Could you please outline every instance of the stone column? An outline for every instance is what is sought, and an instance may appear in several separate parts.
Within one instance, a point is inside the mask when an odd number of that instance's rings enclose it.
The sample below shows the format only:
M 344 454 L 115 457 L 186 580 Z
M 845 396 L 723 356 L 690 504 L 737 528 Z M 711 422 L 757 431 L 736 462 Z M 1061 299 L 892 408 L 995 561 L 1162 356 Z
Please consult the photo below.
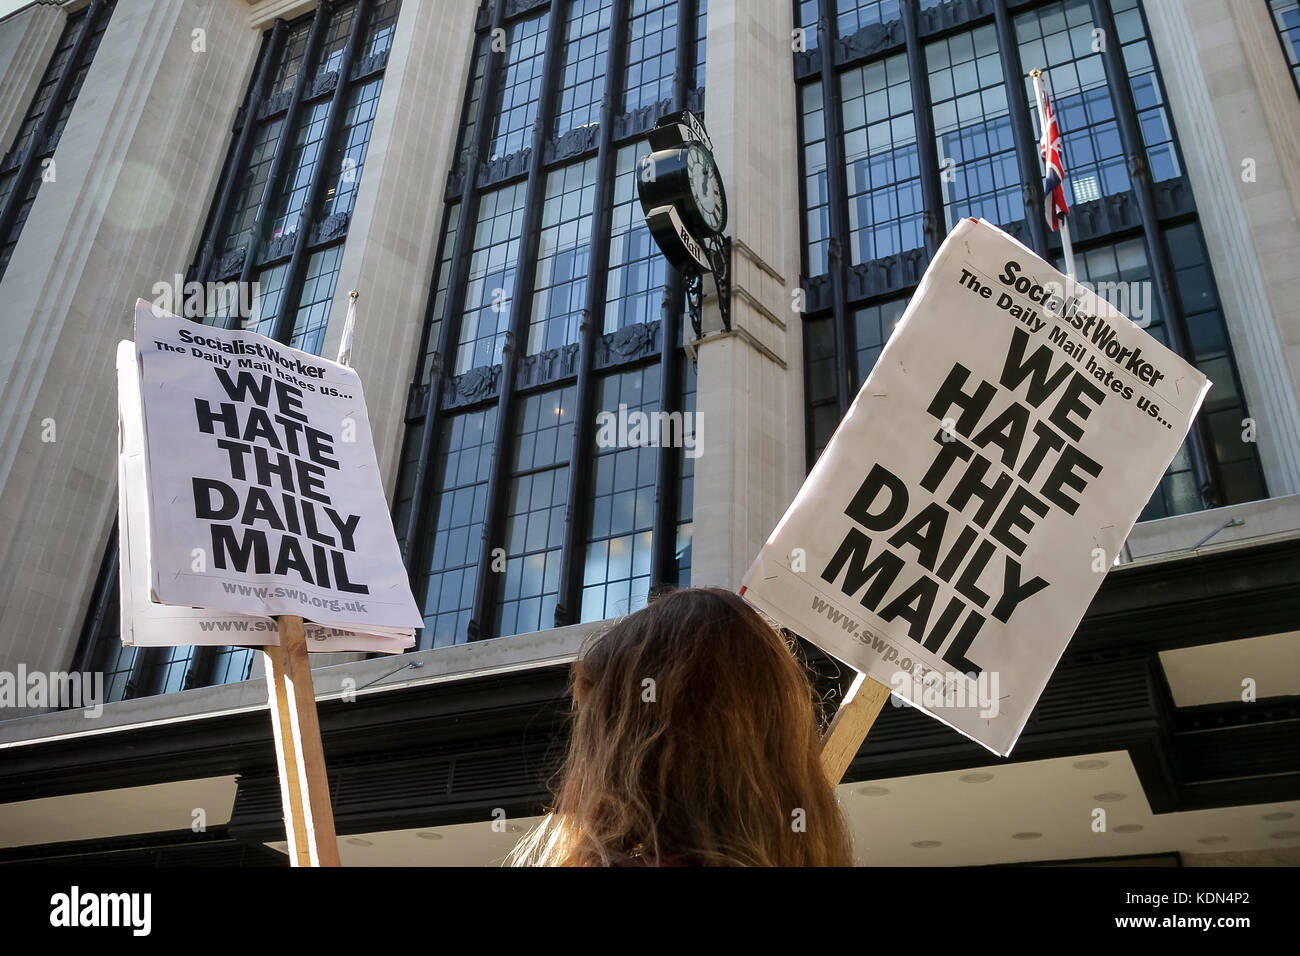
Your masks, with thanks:
M 794 309 L 800 269 L 800 223 L 796 110 L 792 48 L 793 11 L 788 0 L 711 0 L 708 11 L 706 121 L 727 191 L 733 252 L 732 330 L 709 333 L 698 344 L 698 405 L 703 452 L 695 464 L 692 583 L 737 588 L 743 575 L 797 491 L 805 474 L 801 317 Z M 720 328 L 716 299 L 705 300 L 705 328 Z
M 1151 35 L 1197 205 L 1250 415 L 1254 418 L 1261 461 L 1271 497 L 1300 493 L 1300 273 L 1295 266 L 1300 257 L 1300 172 L 1294 160 L 1300 153 L 1300 104 L 1265 4 L 1224 4 L 1215 0 L 1160 1 L 1145 4 Z M 1248 160 L 1254 172 L 1242 178 Z

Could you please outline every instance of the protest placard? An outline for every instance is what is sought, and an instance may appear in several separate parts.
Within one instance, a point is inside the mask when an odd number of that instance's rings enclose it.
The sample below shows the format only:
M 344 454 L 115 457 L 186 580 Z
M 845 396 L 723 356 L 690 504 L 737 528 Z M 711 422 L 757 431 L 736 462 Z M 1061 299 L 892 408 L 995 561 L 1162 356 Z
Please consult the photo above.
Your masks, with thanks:
M 275 644 L 276 631 L 270 617 L 287 614 L 305 618 L 311 650 L 399 651 L 412 645 L 414 628 L 421 625 L 395 538 L 376 463 L 360 381 L 352 369 L 283 346 L 255 333 L 211 328 L 160 313 L 141 299 L 136 308 L 136 341 L 119 351 L 119 390 L 123 429 L 119 471 L 123 641 L 138 644 Z
M 268 616 L 162 604 L 153 601 L 148 568 L 148 501 L 140 395 L 139 369 L 134 342 L 119 342 L 117 361 L 119 393 L 119 519 L 118 523 L 120 632 L 122 643 L 128 646 L 259 646 L 278 643 L 276 622 Z M 391 628 L 391 636 L 309 624 L 304 625 L 308 647 L 317 652 L 353 651 L 397 654 L 414 643 L 407 630 Z
M 944 242 L 862 388 L 808 478 L 743 579 L 742 594 L 760 610 L 909 702 L 1001 755 L 1009 755 L 1065 647 L 1186 433 L 1210 384 L 1204 376 L 1088 288 L 1062 275 L 1013 238 L 982 220 L 962 220 Z

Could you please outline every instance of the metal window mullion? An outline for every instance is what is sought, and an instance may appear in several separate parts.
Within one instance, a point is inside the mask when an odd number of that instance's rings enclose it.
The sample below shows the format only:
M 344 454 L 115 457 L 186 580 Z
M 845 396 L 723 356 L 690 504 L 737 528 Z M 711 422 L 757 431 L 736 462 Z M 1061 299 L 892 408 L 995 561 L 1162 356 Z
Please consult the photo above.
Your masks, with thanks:
M 1101 47 L 1103 65 L 1142 227 L 1144 243 L 1153 275 L 1153 287 L 1175 351 L 1192 363 L 1194 356 L 1184 325 L 1185 320 L 1177 292 L 1171 258 L 1161 236 L 1158 211 L 1144 140 L 1139 125 L 1116 27 L 1108 0 L 1090 0 L 1094 24 L 1108 41 Z M 1195 417 L 1187 436 L 1192 470 L 1203 507 L 1216 507 L 1221 497 L 1206 449 L 1212 446 L 1208 418 L 1201 415 Z
M 0 242 L 8 241 L 29 188 L 36 167 L 66 101 L 99 18 L 104 12 L 106 0 L 93 0 L 83 19 L 83 23 L 44 111 L 32 132 L 28 145 L 14 178 L 14 185 L 0 213 Z
M 299 307 L 309 259 L 307 255 L 313 216 L 325 183 L 329 147 L 337 140 L 345 111 L 343 105 L 350 86 L 349 77 L 364 32 L 366 16 L 373 0 L 356 0 L 351 31 L 343 52 L 326 117 L 311 181 L 299 213 L 299 221 L 285 283 L 285 290 L 277 320 L 274 339 L 287 343 L 291 338 Z
M 527 336 L 545 190 L 544 149 L 559 83 L 559 69 L 562 65 L 562 35 L 564 20 L 553 3 L 548 24 L 542 71 L 543 82 L 533 132 L 526 185 L 523 229 L 511 302 L 510 327 L 506 333 L 503 349 L 493 453 L 486 491 L 486 503 L 473 609 L 468 627 L 470 641 L 485 636 L 485 631 L 493 629 L 491 612 L 497 590 L 491 570 L 493 542 L 503 540 L 507 513 L 502 493 L 509 476 L 515 389 L 519 353 Z
M 252 145 L 253 131 L 258 127 L 257 114 L 265 100 L 267 83 L 271 66 L 281 54 L 287 34 L 287 22 L 278 17 L 274 22 L 268 41 L 263 48 L 261 61 L 258 65 L 246 101 L 244 119 L 227 166 L 227 172 L 211 217 L 207 234 L 192 276 L 198 281 L 203 282 L 215 278 L 209 275 L 219 235 L 222 231 Z
M 1020 174 L 1028 244 L 1032 250 L 1045 259 L 1049 259 L 1049 249 L 1044 217 L 1044 198 L 1042 194 L 1042 177 L 1034 145 L 1033 127 L 1024 92 L 1023 80 L 1025 73 L 1006 0 L 994 0 L 995 26 L 997 32 L 1002 70 L 1008 91 L 1008 102 L 1018 168 Z
M 920 170 L 924 215 L 924 229 L 927 257 L 932 260 L 947 233 L 943 195 L 925 51 L 920 39 L 916 0 L 900 0 L 900 14 L 904 29 L 907 59 L 918 145 L 918 165 Z
M 475 118 L 473 143 L 464 145 L 462 151 L 464 166 L 457 232 L 449 267 L 451 271 L 444 303 L 444 315 L 440 328 L 438 347 L 432 358 L 423 429 L 412 482 L 410 507 L 405 538 L 405 560 L 413 591 L 419 593 L 419 579 L 423 550 L 422 535 L 434 505 L 424 502 L 430 466 L 442 417 L 443 389 L 450 354 L 456 349 L 463 321 L 470 258 L 473 245 L 480 193 L 477 183 L 478 169 L 484 158 L 488 139 L 484 134 L 492 104 L 506 72 L 495 68 L 494 60 L 498 55 L 489 44 L 482 48 L 486 58 Z M 432 322 L 436 304 L 440 265 L 435 265 L 427 301 L 425 320 L 426 331 Z M 494 5 L 490 30 L 501 29 L 504 21 L 504 1 Z M 472 61 L 465 94 L 467 104 L 477 63 Z M 476 58 L 479 42 L 476 35 L 471 56 Z M 423 373 L 417 365 L 416 382 Z
M 682 450 L 671 443 L 661 443 L 658 454 L 651 566 L 651 587 L 658 587 L 670 582 L 669 574 L 675 562 L 677 513 L 680 501 L 680 457 Z M 660 350 L 661 380 L 660 409 L 667 414 L 681 410 L 681 381 L 678 345 L 684 292 L 680 272 L 670 268 L 661 320 L 661 346 Z M 692 76 L 696 49 L 697 0 L 679 0 L 676 58 L 672 110 L 679 111 L 686 107 L 688 86 Z
M 287 109 L 250 234 L 239 281 L 242 288 L 248 285 L 257 266 L 257 260 L 270 209 L 296 137 L 296 129 L 302 108 L 305 91 L 319 54 L 329 19 L 326 0 L 318 0 L 311 29 L 294 85 L 291 101 Z M 226 328 L 232 327 L 237 315 L 233 314 L 226 319 Z M 285 312 L 282 299 L 280 316 Z
M 613 0 L 605 89 L 600 110 L 596 163 L 596 194 L 591 264 L 580 332 L 577 368 L 576 414 L 567 505 L 566 538 L 560 564 L 560 593 L 556 608 L 556 627 L 580 621 L 583 562 L 578 559 L 586 543 L 588 521 L 585 510 L 590 498 L 591 478 L 588 455 L 595 442 L 595 407 L 594 354 L 603 324 L 617 170 L 613 128 L 616 106 L 622 94 L 622 74 L 626 64 L 626 49 L 631 10 L 628 0 Z
M 820 71 L 823 90 L 823 111 L 827 160 L 828 221 L 830 235 L 828 245 L 828 267 L 831 279 L 836 357 L 837 397 L 840 417 L 847 413 L 851 397 L 850 384 L 853 380 L 854 330 L 850 327 L 847 306 L 847 266 L 848 250 L 851 246 L 847 194 L 847 174 L 843 135 L 843 123 L 839 77 L 833 60 L 838 38 L 833 0 L 819 0 L 819 26 L 824 42 L 820 51 Z

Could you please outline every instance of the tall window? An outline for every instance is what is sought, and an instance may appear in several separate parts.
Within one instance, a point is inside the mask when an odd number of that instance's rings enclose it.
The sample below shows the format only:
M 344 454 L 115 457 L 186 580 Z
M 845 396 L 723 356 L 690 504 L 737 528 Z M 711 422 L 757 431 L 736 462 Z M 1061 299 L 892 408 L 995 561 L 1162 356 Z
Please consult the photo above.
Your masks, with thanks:
M 440 646 L 457 642 L 466 631 L 473 608 L 478 565 L 478 556 L 487 501 L 487 483 L 490 473 L 497 409 L 489 407 L 480 411 L 454 416 L 442 432 L 437 460 L 439 493 L 436 522 L 429 530 L 428 561 L 422 583 L 425 630 L 422 646 Z
M 810 83 L 800 87 L 801 127 L 803 146 L 803 171 L 804 241 L 807 276 L 818 276 L 827 272 L 830 235 L 829 212 L 829 186 L 827 176 L 827 157 L 824 91 L 821 83 Z
M 841 88 L 849 207 L 851 261 L 858 264 L 923 246 L 921 185 L 909 76 L 905 55 L 899 54 L 843 73 Z
M 498 601 L 499 622 L 496 631 L 501 636 L 553 627 L 560 584 L 561 553 L 564 545 L 566 511 L 576 408 L 576 387 L 568 386 L 560 389 L 529 395 L 522 400 L 513 447 L 511 476 L 507 494 L 504 567 Z
M 613 0 L 571 0 L 566 22 L 563 72 L 553 131 L 556 136 L 597 122 L 609 54 L 610 30 L 613 13 Z
M 288 24 L 280 23 L 265 34 L 190 277 L 200 283 L 257 282 L 257 293 L 248 316 L 237 313 L 238 296 L 202 304 L 198 317 L 208 324 L 252 329 L 299 349 L 319 354 L 326 334 L 349 224 L 361 178 L 388 56 L 400 14 L 399 0 L 342 0 Z M 109 700 L 247 679 L 254 654 L 242 648 L 121 648 L 117 596 L 117 542 L 111 541 L 83 638 L 85 666 L 106 671 Z
M 10 149 L 0 161 L 0 278 L 4 274 L 42 183 L 55 175 L 55 152 L 114 8 L 114 0 L 96 0 L 87 7 L 69 16 Z
M 582 620 L 590 621 L 623 615 L 645 605 L 651 580 L 657 453 L 648 443 L 620 442 L 619 423 L 639 420 L 633 416 L 655 415 L 661 405 L 661 378 L 659 366 L 653 365 L 601 378 L 599 403 L 604 427 L 599 429 L 589 466 L 593 473 L 590 523 L 583 578 Z
M 636 188 L 636 158 L 644 150 L 644 146 L 630 145 L 619 149 L 615 169 L 614 203 L 610 228 L 610 245 L 603 327 L 607 333 L 623 327 L 658 319 L 663 307 L 665 285 L 668 278 L 668 267 L 645 223 Z
M 252 316 L 240 317 L 211 302 L 204 321 L 229 327 L 238 323 L 297 347 L 315 351 L 322 342 L 348 225 L 365 162 L 367 148 L 399 6 L 390 0 L 348 0 L 325 7 L 325 12 L 268 30 L 193 273 L 201 282 L 257 282 L 258 295 Z
M 929 88 L 944 195 L 946 228 L 950 229 L 964 216 L 979 217 L 1000 225 L 1012 224 L 1024 218 L 1014 141 L 994 26 L 990 24 L 926 45 L 926 60 L 929 71 Z
M 624 112 L 630 112 L 641 107 L 653 105 L 671 96 L 673 89 L 675 52 L 678 27 L 678 0 L 632 0 L 632 13 L 628 27 L 627 55 L 622 103 Z
M 493 134 L 488 158 L 496 158 L 518 152 L 526 146 L 536 119 L 541 88 L 548 15 L 543 14 L 514 23 L 509 31 L 505 77 L 502 85 L 499 110 L 493 114 Z
M 644 604 L 654 586 L 690 582 L 694 458 L 684 446 L 683 412 L 694 412 L 695 377 L 682 345 L 682 290 L 646 228 L 637 193 L 638 157 L 648 152 L 644 136 L 660 116 L 698 100 L 705 74 L 705 0 L 554 0 L 517 13 L 501 3 L 479 22 L 456 155 L 465 159 L 448 188 L 443 232 L 393 510 L 425 621 L 421 647 L 516 634 L 624 614 Z M 497 30 L 538 42 L 497 52 L 488 40 Z M 543 148 L 504 164 L 492 159 L 532 146 L 540 133 Z M 673 422 L 664 441 L 648 437 L 663 415 Z
M 470 255 L 469 277 L 455 369 L 459 373 L 477 366 L 491 366 L 500 363 L 513 311 L 512 295 L 519 258 L 525 203 L 527 196 L 526 184 L 519 183 L 491 191 L 481 198 L 478 219 L 473 232 L 474 242 Z
M 1131 187 L 1113 104 L 1108 89 L 1088 0 L 1066 0 L 1017 15 L 1015 24 L 1021 59 L 1026 69 L 1047 68 L 1043 78 L 1053 100 L 1062 131 L 1072 205 L 1128 191 Z M 1181 172 L 1161 88 L 1140 13 L 1133 0 L 1113 0 L 1113 10 L 1154 181 L 1176 178 Z M 1032 80 L 1026 77 L 1024 93 L 1037 134 L 1038 124 Z
M 1142 223 L 1113 213 L 1134 208 L 1135 203 L 1100 205 L 1133 189 L 1120 130 L 1129 96 L 1111 96 L 1089 0 L 992 0 L 979 4 L 940 3 L 935 0 L 791 0 L 796 24 L 822 29 L 815 45 L 794 53 L 803 160 L 801 190 L 805 258 L 804 373 L 808 464 L 820 454 L 897 322 L 929 258 L 924 230 L 928 216 L 942 235 L 962 216 L 979 216 L 1014 232 L 1025 233 L 1024 188 L 1041 189 L 1041 179 L 1022 185 L 1016 147 L 1037 142 L 1038 125 L 1032 81 L 1004 74 L 1007 61 L 1022 73 L 1041 67 L 1063 131 L 1067 189 L 1074 212 L 1076 261 L 1082 281 L 1116 283 L 1142 300 L 1115 303 L 1130 315 L 1143 308 L 1151 334 L 1197 365 L 1215 382 L 1199 418 L 1200 453 L 1190 441 L 1171 465 L 1141 516 L 1149 519 L 1258 498 L 1266 494 L 1255 446 L 1239 439 L 1247 412 L 1190 189 L 1177 186 L 1185 172 L 1140 0 L 1108 0 L 1137 131 L 1162 208 L 1158 234 L 1173 264 L 1168 280 L 1177 295 L 1177 315 L 1158 315 L 1151 290 L 1160 286 L 1148 261 Z M 1294 0 L 1271 0 L 1280 29 L 1300 30 Z M 831 257 L 831 223 L 845 223 L 845 256 Z M 826 109 L 836 90 L 826 88 L 826 71 L 839 95 L 840 109 Z M 934 161 L 922 163 L 925 141 L 933 136 Z M 826 161 L 843 150 L 842 170 Z M 1015 97 L 1026 106 L 1019 129 Z M 924 62 L 925 75 L 915 75 L 908 65 Z M 853 43 L 835 42 L 867 30 Z
M 528 340 L 526 350 L 531 354 L 577 342 L 585 301 L 590 264 L 590 248 L 595 197 L 595 159 L 548 172 L 544 199 L 536 276 Z

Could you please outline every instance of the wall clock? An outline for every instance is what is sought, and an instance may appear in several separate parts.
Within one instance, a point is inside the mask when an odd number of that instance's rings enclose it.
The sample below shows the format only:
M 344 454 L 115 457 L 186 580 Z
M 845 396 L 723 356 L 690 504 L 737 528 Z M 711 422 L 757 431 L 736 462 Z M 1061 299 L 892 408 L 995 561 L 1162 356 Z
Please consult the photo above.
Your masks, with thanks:
M 713 154 L 712 144 L 700 118 L 688 110 L 662 117 L 648 135 L 651 152 L 641 157 L 638 168 L 638 192 L 647 225 L 660 250 L 684 277 L 692 320 L 697 339 L 702 333 L 703 276 L 712 275 L 715 284 L 724 328 L 730 330 L 730 240 L 723 234 L 729 217 L 724 185 Z

